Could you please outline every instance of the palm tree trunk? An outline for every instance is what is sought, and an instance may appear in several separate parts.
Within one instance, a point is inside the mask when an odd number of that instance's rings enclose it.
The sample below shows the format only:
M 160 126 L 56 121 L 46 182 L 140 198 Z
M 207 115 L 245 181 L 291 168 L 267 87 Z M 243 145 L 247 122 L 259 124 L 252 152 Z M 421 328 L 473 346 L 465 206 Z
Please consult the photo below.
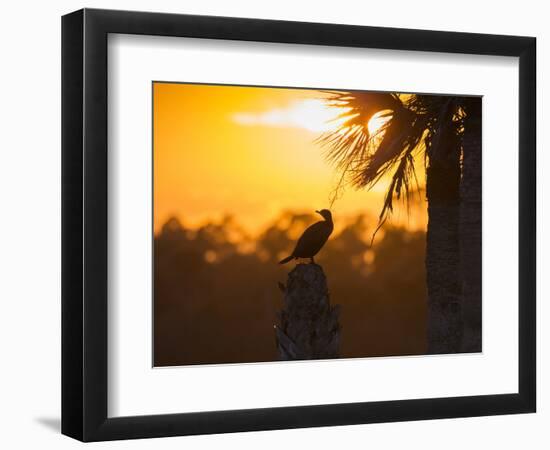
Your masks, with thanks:
M 280 288 L 284 293 L 284 307 L 279 314 L 279 324 L 275 327 L 277 344 L 280 360 L 326 359 L 339 357 L 340 327 L 338 319 L 339 313 L 339 308 L 330 304 L 326 277 L 320 265 L 314 264 L 299 264 L 289 273 L 286 286 L 280 284 Z
M 428 204 L 428 218 L 426 256 L 428 307 L 428 353 L 454 353 L 460 351 L 462 336 L 462 319 L 459 270 L 459 230 L 460 178 L 460 147 L 457 137 L 453 135 L 439 140 L 441 148 L 433 149 L 438 153 L 437 157 L 432 155 L 426 174 L 426 192 Z
M 481 272 L 481 262 L 482 207 L 481 178 L 482 166 L 481 143 L 481 98 L 472 98 L 467 102 L 463 142 L 463 175 L 460 192 L 461 197 L 460 218 L 460 247 L 462 282 L 462 298 L 464 323 L 463 352 L 480 352 L 482 343 L 481 334 L 481 285 L 482 281 Z

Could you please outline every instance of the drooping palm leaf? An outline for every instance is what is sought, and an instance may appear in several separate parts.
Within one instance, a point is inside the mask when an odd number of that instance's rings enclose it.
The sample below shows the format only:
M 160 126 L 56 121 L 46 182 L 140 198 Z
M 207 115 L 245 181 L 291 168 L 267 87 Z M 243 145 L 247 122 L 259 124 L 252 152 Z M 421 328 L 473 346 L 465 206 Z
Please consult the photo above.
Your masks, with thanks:
M 416 149 L 423 150 L 427 162 L 441 161 L 449 156 L 442 143 L 457 138 L 463 119 L 458 98 L 416 94 L 402 95 L 387 93 L 324 91 L 328 95 L 327 104 L 345 109 L 338 117 L 339 127 L 320 136 L 318 140 L 327 150 L 325 154 L 326 159 L 341 172 L 341 178 L 335 191 L 334 200 L 341 188 L 347 185 L 357 188 L 371 188 L 387 175 L 391 175 L 379 219 L 379 226 L 393 210 L 393 198 L 404 199 L 407 206 L 413 184 L 418 185 L 415 172 L 413 155 Z M 388 120 L 372 137 L 369 132 L 368 123 L 377 114 Z
M 401 100 L 398 95 L 389 93 L 332 93 L 327 102 L 332 105 L 347 109 L 338 117 L 338 121 L 344 119 L 337 130 L 323 134 L 318 141 L 327 148 L 326 157 L 342 174 L 340 184 L 349 184 L 356 188 L 372 187 L 400 161 L 392 176 L 380 218 L 381 221 L 388 212 L 393 211 L 392 202 L 394 195 L 399 198 L 403 191 L 408 195 L 411 183 L 416 177 L 411 175 L 411 167 L 414 172 L 414 164 L 409 164 L 411 154 L 422 138 L 424 131 L 422 121 Z M 377 114 L 384 116 L 388 121 L 371 137 L 368 128 L 368 122 Z
M 346 110 L 336 117 L 334 121 L 343 121 L 340 125 L 339 130 L 353 129 L 357 127 L 369 138 L 369 134 L 367 125 L 373 116 L 382 111 L 394 111 L 403 107 L 403 105 L 398 95 L 391 93 L 367 92 L 354 92 L 322 91 L 330 96 L 324 100 L 330 106 L 335 106 Z M 328 133 L 321 137 L 320 141 L 324 141 L 325 138 L 330 138 L 333 133 Z
M 395 162 L 397 162 L 402 154 L 412 150 L 419 142 L 423 134 L 423 127 L 418 125 L 418 120 L 414 113 L 404 107 L 394 111 L 391 117 L 382 128 L 382 137 L 379 143 L 375 143 L 374 147 L 359 175 L 355 177 L 357 187 L 368 187 L 380 179 Z

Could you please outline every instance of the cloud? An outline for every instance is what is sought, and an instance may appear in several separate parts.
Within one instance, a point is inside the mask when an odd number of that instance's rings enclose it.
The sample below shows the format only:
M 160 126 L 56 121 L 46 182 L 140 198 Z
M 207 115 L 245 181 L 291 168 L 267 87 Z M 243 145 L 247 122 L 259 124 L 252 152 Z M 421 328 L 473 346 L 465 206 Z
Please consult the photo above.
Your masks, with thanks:
M 335 120 L 345 109 L 326 105 L 323 100 L 311 99 L 305 100 L 297 101 L 284 108 L 278 108 L 262 112 L 256 113 L 243 112 L 234 114 L 232 118 L 237 124 L 248 126 L 256 126 L 258 125 L 276 127 L 291 127 L 304 129 L 313 132 L 323 132 L 335 129 L 338 125 L 338 121 Z

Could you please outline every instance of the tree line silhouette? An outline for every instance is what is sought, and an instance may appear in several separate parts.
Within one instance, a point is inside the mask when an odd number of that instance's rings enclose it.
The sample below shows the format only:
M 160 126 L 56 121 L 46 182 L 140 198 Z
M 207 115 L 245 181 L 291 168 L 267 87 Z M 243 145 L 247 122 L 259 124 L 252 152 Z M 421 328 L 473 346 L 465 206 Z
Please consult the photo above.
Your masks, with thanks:
M 196 227 L 185 226 L 175 217 L 167 221 L 154 238 L 154 361 L 156 366 L 273 361 L 278 359 L 274 328 L 283 300 L 278 284 L 286 280 L 288 269 L 276 263 L 291 251 L 298 233 L 316 220 L 314 214 L 287 211 L 281 213 L 256 236 L 252 236 L 231 216 Z M 328 275 L 330 299 L 341 306 L 340 322 L 341 328 L 340 357 L 360 357 L 423 354 L 427 352 L 426 325 L 427 313 L 425 275 L 425 233 L 387 224 L 383 226 L 373 246 L 369 242 L 378 221 L 363 214 L 348 219 L 343 227 L 336 231 L 316 259 Z

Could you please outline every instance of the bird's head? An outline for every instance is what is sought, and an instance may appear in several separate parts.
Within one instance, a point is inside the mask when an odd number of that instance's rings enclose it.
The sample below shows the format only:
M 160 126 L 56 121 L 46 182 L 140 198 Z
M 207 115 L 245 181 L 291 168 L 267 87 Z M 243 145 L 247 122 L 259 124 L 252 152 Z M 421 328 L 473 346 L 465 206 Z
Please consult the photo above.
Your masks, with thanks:
M 327 221 L 332 222 L 332 215 L 329 209 L 323 209 L 321 210 L 314 211 L 319 214 Z

